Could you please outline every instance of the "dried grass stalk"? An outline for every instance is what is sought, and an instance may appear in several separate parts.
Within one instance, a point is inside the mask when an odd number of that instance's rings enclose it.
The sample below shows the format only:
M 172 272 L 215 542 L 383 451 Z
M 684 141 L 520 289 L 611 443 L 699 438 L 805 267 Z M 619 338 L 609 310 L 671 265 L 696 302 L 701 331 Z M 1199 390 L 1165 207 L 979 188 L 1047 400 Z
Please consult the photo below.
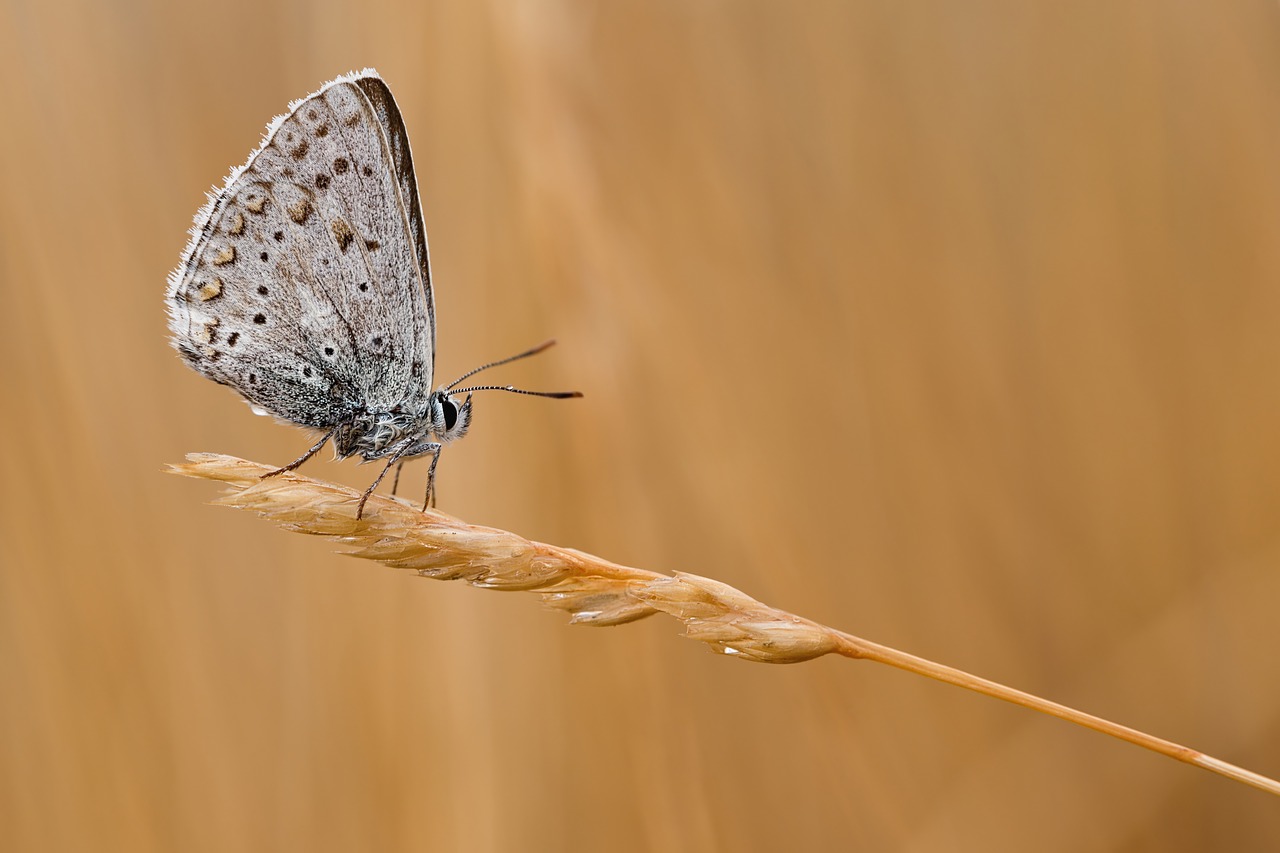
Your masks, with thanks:
M 714 651 L 752 661 L 779 664 L 806 661 L 830 653 L 880 662 L 1064 719 L 1280 796 L 1280 782 L 1184 747 L 968 673 L 871 642 L 766 605 L 725 584 L 692 574 L 665 575 L 623 566 L 571 549 L 530 541 L 506 531 L 472 525 L 435 510 L 424 511 L 392 497 L 371 495 L 362 519 L 355 518 L 360 492 L 290 472 L 262 480 L 274 467 L 217 454 L 190 454 L 185 463 L 170 466 L 173 473 L 225 482 L 229 488 L 215 503 L 254 511 L 292 531 L 333 537 L 354 547 L 349 553 L 440 580 L 460 580 L 487 589 L 536 592 L 551 606 L 568 612 L 573 623 L 597 626 L 619 625 L 663 611 L 681 621 L 687 637 L 707 643 Z

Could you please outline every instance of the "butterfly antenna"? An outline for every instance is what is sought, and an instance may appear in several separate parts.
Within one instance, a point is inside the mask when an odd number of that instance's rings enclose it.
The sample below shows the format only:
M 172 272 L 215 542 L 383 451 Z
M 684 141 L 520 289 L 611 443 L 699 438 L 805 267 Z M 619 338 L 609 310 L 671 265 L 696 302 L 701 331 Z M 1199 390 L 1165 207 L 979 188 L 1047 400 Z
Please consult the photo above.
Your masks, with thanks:
M 526 395 L 559 399 L 574 398 L 579 398 L 584 395 L 579 391 L 565 392 L 545 392 L 520 389 L 510 386 L 498 386 L 481 386 L 458 389 L 451 392 L 457 394 L 470 393 L 478 391 L 497 390 Z
M 550 339 L 527 351 L 480 366 L 468 372 L 446 387 L 445 391 L 451 391 L 459 384 L 474 375 L 485 370 L 535 355 L 547 349 L 555 344 L 555 339 Z M 514 389 L 506 389 L 495 385 L 496 390 L 516 390 Z M 455 393 L 463 393 L 466 389 L 462 389 Z M 534 393 L 532 392 L 520 392 L 524 393 Z M 487 388 L 483 390 L 491 390 Z

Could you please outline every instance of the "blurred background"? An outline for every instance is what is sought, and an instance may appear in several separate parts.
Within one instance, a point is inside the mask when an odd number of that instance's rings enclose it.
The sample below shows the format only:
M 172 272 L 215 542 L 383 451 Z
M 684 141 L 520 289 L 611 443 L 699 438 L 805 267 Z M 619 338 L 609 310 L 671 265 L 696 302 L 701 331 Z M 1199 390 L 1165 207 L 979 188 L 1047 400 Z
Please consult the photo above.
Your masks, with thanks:
M 711 575 L 780 608 L 1091 711 L 1273 776 L 1280 775 L 1280 287 L 1280 9 L 1273 2 L 1185 3 L 543 2 L 171 3 L 6 0 L 0 27 L 4 132 L 0 137 L 0 844 L 7 850 L 687 850 L 1152 851 L 1277 849 L 1280 809 L 1267 795 L 1070 725 L 879 666 L 832 658 L 781 669 L 716 658 L 662 617 L 616 629 L 575 628 L 531 598 L 424 581 L 213 506 L 216 487 L 161 473 L 189 451 L 218 451 L 281 465 L 309 446 L 309 435 L 255 416 L 230 392 L 185 369 L 167 345 L 162 295 L 204 191 L 247 157 L 270 117 L 339 73 L 374 65 L 396 93 L 411 136 L 432 250 L 439 321 L 438 380 L 554 336 L 560 346 L 493 379 L 587 394 L 570 402 L 482 396 L 470 436 L 442 456 L 442 510 L 647 569 Z M 363 488 L 377 472 L 325 454 L 303 471 Z M 403 493 L 421 495 L 426 465 L 408 466 Z

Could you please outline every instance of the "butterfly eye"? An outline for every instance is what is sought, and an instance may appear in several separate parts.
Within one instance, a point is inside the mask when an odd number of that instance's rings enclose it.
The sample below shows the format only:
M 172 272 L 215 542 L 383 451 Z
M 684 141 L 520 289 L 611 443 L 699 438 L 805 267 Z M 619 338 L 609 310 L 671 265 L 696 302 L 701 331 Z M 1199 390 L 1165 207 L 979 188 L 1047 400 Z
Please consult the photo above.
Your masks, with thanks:
M 446 431 L 451 431 L 457 423 L 458 413 L 457 406 L 450 400 L 446 398 L 442 400 L 442 407 L 444 418 Z

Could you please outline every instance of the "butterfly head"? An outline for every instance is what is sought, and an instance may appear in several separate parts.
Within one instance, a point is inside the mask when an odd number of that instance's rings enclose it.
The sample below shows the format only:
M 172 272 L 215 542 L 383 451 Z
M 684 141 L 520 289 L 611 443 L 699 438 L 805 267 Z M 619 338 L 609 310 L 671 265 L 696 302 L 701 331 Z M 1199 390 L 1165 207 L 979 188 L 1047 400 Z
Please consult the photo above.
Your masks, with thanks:
M 442 443 L 464 437 L 470 425 L 472 396 L 469 392 L 460 405 L 446 388 L 441 388 L 430 395 L 428 406 L 428 414 L 431 425 L 431 430 Z
M 545 392 L 524 390 L 509 386 L 484 385 L 464 388 L 456 388 L 474 374 L 540 353 L 552 345 L 555 341 L 547 341 L 538 346 L 519 354 L 483 365 L 468 372 L 453 382 L 433 392 L 429 399 L 427 416 L 430 420 L 431 430 L 442 443 L 465 436 L 470 423 L 472 394 L 477 391 L 499 390 L 519 394 L 555 398 L 581 397 L 581 392 Z M 462 394 L 467 394 L 460 406 L 455 397 Z

